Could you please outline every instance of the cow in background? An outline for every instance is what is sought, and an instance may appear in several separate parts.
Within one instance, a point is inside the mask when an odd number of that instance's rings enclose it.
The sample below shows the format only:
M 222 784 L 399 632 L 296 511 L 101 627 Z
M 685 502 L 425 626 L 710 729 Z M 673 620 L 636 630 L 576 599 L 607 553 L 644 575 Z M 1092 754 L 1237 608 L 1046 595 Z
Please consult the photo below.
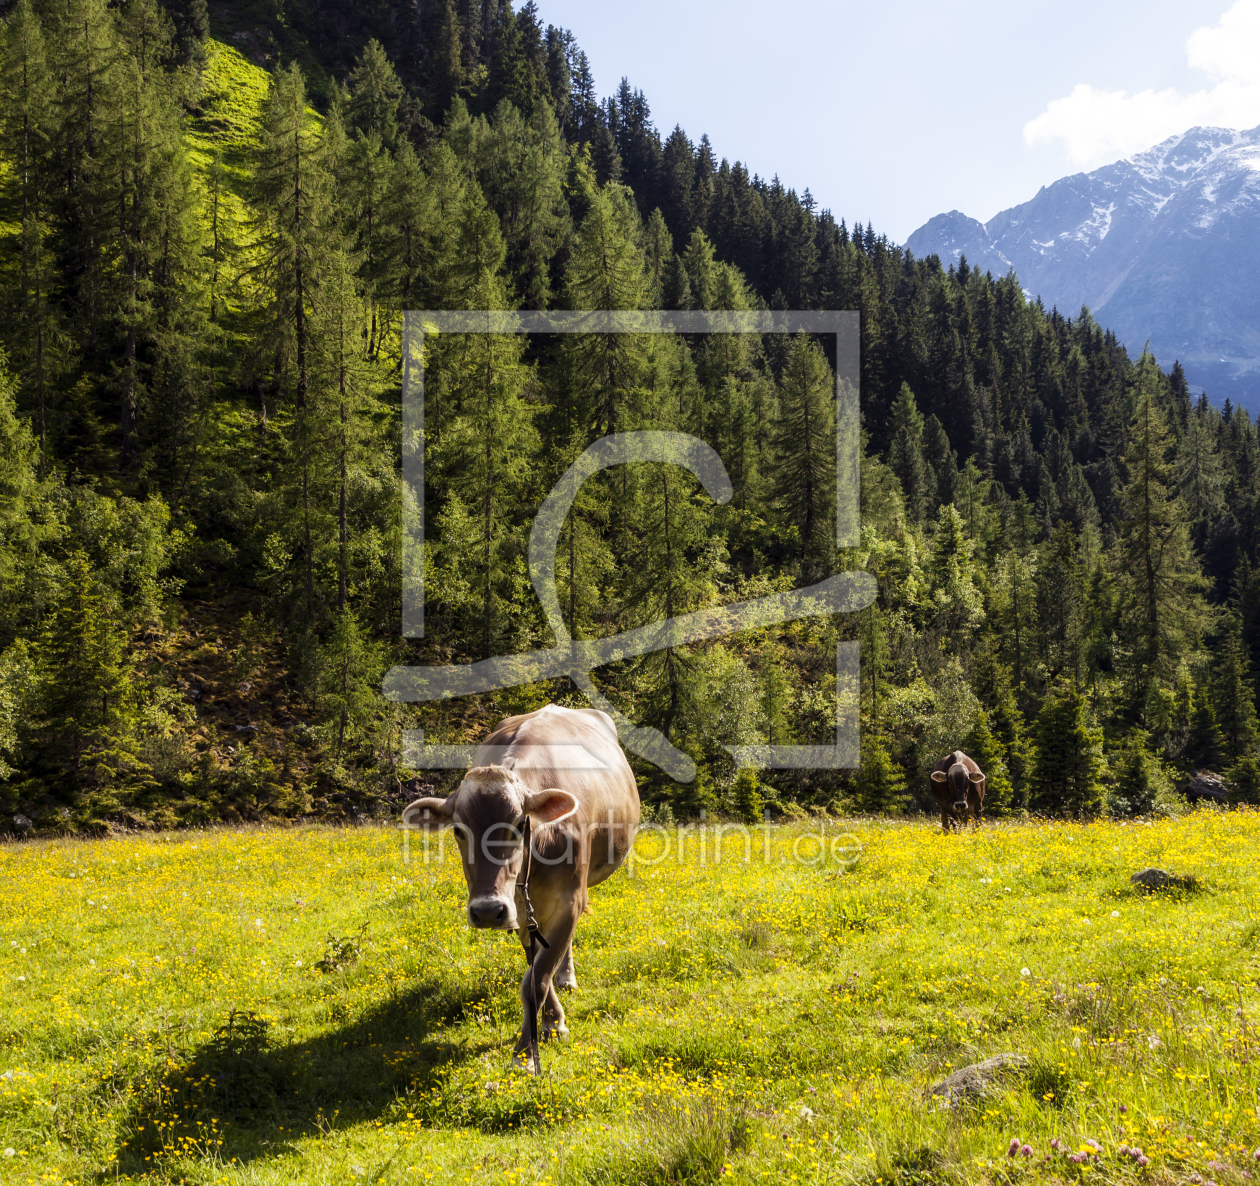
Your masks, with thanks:
M 966 820 L 969 816 L 979 826 L 985 790 L 985 776 L 975 761 L 957 749 L 936 763 L 930 774 L 930 790 L 941 812 L 943 830 L 948 834 L 952 819 Z

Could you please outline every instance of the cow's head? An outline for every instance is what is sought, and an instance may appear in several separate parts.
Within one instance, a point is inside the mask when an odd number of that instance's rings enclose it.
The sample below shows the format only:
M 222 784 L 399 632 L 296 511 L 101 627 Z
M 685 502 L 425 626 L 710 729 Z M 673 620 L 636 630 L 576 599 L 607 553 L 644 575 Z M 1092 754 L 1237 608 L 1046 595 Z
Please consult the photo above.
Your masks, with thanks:
M 576 812 L 577 802 L 570 793 L 559 789 L 530 790 L 513 770 L 493 765 L 471 769 L 454 792 L 446 798 L 420 798 L 403 810 L 403 825 L 433 833 L 449 826 L 456 837 L 469 890 L 468 917 L 471 927 L 514 930 L 518 927 L 514 888 L 522 862 L 524 825 L 527 818 L 536 826 L 557 822 Z
M 947 785 L 952 793 L 954 811 L 965 812 L 968 806 L 967 800 L 969 787 L 980 785 L 985 778 L 982 774 L 970 772 L 963 763 L 957 762 L 950 766 L 947 772 L 933 771 L 931 775 L 932 781 L 942 789 Z

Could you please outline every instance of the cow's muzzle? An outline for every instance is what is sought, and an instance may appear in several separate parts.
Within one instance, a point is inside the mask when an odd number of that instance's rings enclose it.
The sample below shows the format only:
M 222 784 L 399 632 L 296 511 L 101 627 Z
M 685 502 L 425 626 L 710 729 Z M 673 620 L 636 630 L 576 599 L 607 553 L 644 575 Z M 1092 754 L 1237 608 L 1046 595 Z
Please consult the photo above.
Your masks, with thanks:
M 965 814 L 968 810 L 968 802 L 964 799 L 955 802 L 953 806 L 955 811 L 961 814 Z
M 515 904 L 497 897 L 482 897 L 470 901 L 468 907 L 469 924 L 474 928 L 485 929 L 511 930 L 518 928 Z

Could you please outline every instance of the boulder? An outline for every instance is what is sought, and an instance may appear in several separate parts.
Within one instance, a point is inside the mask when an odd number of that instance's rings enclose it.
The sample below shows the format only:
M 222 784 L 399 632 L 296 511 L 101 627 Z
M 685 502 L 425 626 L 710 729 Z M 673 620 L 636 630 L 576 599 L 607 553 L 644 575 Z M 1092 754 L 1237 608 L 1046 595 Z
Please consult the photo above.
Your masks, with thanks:
M 1020 1054 L 1008 1052 L 996 1055 L 979 1063 L 967 1066 L 955 1071 L 942 1082 L 928 1089 L 927 1096 L 941 1100 L 944 1107 L 954 1108 L 981 1098 L 992 1091 L 1005 1081 L 1021 1077 L 1028 1067 L 1029 1061 L 1027 1057 Z
M 1223 804 L 1228 802 L 1228 788 L 1220 776 L 1210 771 L 1200 770 L 1187 782 L 1184 793 L 1189 801 L 1194 802 L 1206 799 Z
M 19 813 L 14 815 L 13 820 L 15 830 L 24 835 L 30 832 L 33 827 L 32 821 L 24 815 Z
M 1193 889 L 1196 883 L 1193 877 L 1175 875 L 1154 867 L 1149 867 L 1131 875 L 1130 880 L 1131 884 L 1150 891 L 1169 889 Z

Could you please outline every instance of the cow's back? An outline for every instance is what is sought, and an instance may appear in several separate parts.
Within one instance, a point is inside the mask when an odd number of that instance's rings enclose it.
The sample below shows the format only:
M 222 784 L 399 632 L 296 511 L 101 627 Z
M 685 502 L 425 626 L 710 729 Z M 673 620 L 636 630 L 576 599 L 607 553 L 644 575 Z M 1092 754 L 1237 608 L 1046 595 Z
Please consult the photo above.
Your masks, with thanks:
M 620 865 L 632 845 L 641 814 L 636 780 L 617 738 L 616 727 L 606 713 L 593 709 L 572 709 L 549 704 L 538 711 L 504 719 L 479 748 L 474 766 L 496 764 L 510 767 L 532 791 L 559 788 L 575 796 L 579 809 L 569 820 L 540 830 L 539 842 L 544 843 L 546 834 L 558 829 L 590 839 L 589 849 L 581 845 L 589 860 L 588 885 L 602 881 Z

